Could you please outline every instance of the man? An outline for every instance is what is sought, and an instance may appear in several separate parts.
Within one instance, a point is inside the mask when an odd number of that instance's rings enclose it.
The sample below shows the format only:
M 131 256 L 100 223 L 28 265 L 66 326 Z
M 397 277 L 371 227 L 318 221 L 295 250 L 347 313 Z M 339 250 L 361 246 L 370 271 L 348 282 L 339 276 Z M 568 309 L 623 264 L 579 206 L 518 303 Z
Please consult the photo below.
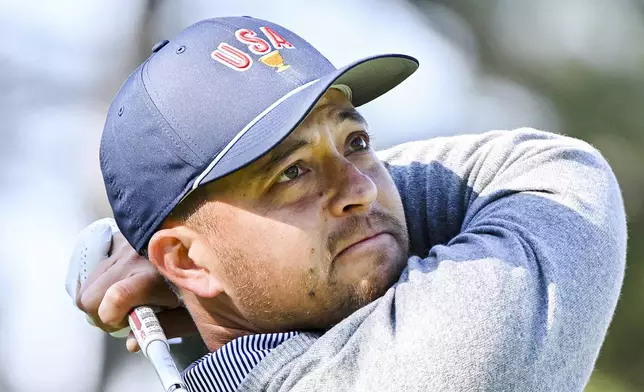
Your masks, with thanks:
M 320 390 L 581 391 L 588 380 L 612 316 L 623 278 L 627 230 L 620 190 L 610 167 L 597 151 L 582 141 L 529 129 L 442 138 L 406 144 L 377 154 L 370 148 L 367 123 L 354 108 L 388 91 L 416 71 L 417 63 L 408 56 L 388 55 L 362 60 L 338 71 L 302 38 L 271 22 L 246 17 L 213 19 L 194 24 L 170 42 L 157 44 L 151 57 L 131 75 L 117 95 L 109 111 L 101 145 L 101 164 L 108 196 L 121 232 L 131 247 L 115 236 L 112 254 L 80 291 L 76 303 L 107 331 L 122 327 L 128 310 L 143 303 L 175 308 L 178 302 L 154 270 L 164 277 L 180 296 L 210 353 L 187 368 L 183 376 L 192 391 Z M 167 329 L 182 329 L 181 308 L 171 314 Z

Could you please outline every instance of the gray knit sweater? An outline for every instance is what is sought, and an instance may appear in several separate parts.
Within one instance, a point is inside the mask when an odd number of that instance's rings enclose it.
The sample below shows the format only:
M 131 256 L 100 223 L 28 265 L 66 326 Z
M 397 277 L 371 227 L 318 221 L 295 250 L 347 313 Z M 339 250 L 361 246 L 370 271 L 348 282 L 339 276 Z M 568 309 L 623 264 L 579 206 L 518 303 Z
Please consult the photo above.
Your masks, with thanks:
M 441 138 L 405 144 L 380 153 L 401 193 L 410 235 L 412 254 L 398 283 L 381 298 L 353 314 L 324 334 L 303 333 L 279 346 L 254 368 L 238 390 L 242 391 L 582 391 L 589 378 L 615 308 L 623 278 L 626 246 L 626 227 L 623 203 L 615 177 L 603 157 L 584 141 L 529 129 Z

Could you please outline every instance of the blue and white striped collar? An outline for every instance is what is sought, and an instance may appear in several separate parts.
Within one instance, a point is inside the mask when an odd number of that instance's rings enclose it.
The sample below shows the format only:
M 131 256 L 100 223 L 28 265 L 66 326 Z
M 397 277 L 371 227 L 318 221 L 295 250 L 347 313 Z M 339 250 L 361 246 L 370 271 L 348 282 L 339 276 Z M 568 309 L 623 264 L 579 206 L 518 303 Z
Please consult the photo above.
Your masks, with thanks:
M 192 392 L 234 392 L 254 367 L 276 347 L 299 333 L 289 332 L 287 333 L 280 333 L 249 335 L 237 338 L 229 342 L 213 353 L 208 354 L 191 364 L 182 374 L 184 382 Z

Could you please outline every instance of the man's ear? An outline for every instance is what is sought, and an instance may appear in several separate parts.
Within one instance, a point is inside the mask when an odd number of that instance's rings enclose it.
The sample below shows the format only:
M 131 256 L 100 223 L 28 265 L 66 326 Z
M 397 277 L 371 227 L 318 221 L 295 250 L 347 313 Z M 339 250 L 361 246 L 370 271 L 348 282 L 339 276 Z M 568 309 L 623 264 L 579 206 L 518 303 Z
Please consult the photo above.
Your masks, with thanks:
M 202 298 L 214 298 L 223 291 L 222 285 L 218 277 L 213 274 L 215 255 L 205 238 L 193 230 L 185 226 L 177 226 L 166 229 L 162 229 L 156 232 L 151 239 L 148 246 L 148 256 L 150 261 L 164 277 L 180 288 L 189 291 Z

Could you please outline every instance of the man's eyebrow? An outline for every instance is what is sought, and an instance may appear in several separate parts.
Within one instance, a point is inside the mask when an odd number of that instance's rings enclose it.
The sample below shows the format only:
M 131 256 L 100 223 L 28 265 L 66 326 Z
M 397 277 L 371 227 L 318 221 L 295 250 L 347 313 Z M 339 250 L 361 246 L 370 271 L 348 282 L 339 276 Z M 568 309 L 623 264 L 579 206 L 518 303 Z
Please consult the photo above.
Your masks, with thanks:
M 279 145 L 269 152 L 266 160 L 253 170 L 252 175 L 253 177 L 264 176 L 271 172 L 273 168 L 281 164 L 297 151 L 303 148 L 311 145 L 311 141 L 307 139 L 294 139 Z M 331 114 L 339 124 L 345 121 L 351 121 L 367 126 L 367 122 L 361 114 L 354 109 L 350 108 L 341 108 L 343 109 L 334 110 Z
M 293 139 L 295 140 L 285 141 L 283 145 L 282 143 L 270 151 L 265 162 L 261 163 L 258 167 L 253 170 L 253 177 L 258 176 L 264 176 L 271 171 L 274 167 L 278 166 L 298 150 L 311 145 L 311 141 L 307 139 Z
M 351 121 L 367 126 L 368 124 L 364 118 L 359 112 L 352 108 L 344 108 L 334 111 L 333 115 L 335 118 L 338 124 L 344 121 Z

